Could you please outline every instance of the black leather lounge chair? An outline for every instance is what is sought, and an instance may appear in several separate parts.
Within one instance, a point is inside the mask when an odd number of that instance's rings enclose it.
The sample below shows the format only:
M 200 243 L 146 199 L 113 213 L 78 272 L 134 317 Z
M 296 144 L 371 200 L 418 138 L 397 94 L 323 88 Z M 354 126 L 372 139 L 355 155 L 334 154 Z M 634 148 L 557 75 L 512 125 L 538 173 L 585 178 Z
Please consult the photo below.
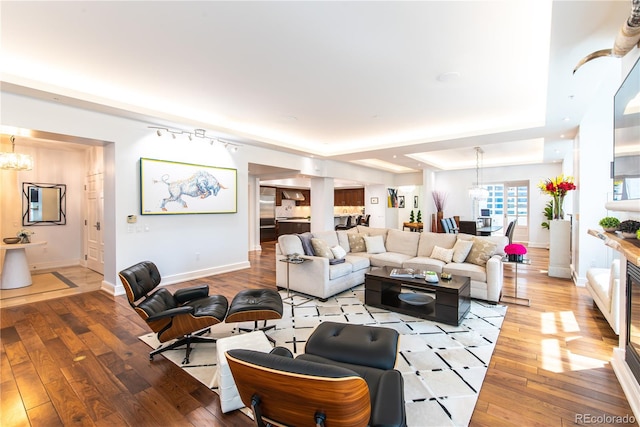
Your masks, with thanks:
M 173 295 L 166 288 L 154 289 L 161 283 L 161 276 L 155 264 L 150 261 L 144 261 L 122 270 L 119 274 L 120 279 L 125 289 L 128 300 L 131 306 L 146 322 L 153 331 L 157 333 L 157 338 L 162 343 L 176 339 L 173 343 L 161 347 L 150 352 L 150 361 L 157 354 L 171 349 L 186 345 L 186 354 L 182 364 L 188 364 L 191 351 L 191 343 L 198 342 L 216 342 L 213 338 L 200 336 L 210 330 L 209 327 L 224 321 L 228 307 L 228 300 L 222 295 L 208 295 L 209 289 L 207 285 L 179 289 Z
M 406 420 L 402 374 L 394 368 L 397 352 L 398 332 L 388 328 L 325 322 L 319 325 L 309 338 L 303 354 L 294 359 L 288 349 L 278 346 L 270 353 L 241 349 L 229 350 L 226 354 L 239 394 L 244 404 L 253 410 L 257 426 L 262 427 L 273 421 L 276 425 L 299 426 L 308 425 L 342 427 L 373 426 L 406 426 Z

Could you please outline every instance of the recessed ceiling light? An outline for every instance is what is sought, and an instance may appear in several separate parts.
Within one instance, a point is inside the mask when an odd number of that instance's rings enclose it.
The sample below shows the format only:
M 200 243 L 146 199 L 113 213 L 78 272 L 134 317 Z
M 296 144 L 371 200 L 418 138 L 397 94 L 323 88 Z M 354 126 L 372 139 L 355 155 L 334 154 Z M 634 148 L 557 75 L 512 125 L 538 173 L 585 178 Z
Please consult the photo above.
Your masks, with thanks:
M 460 77 L 460 73 L 456 71 L 449 71 L 451 72 L 446 72 L 441 74 L 437 76 L 437 80 L 441 82 L 449 82 L 454 80 Z
M 566 137 L 564 136 L 566 135 L 562 134 L 561 133 L 560 138 L 564 138 L 563 139 Z
M 570 118 L 568 117 L 565 117 L 564 116 L 563 121 L 567 122 L 570 121 Z

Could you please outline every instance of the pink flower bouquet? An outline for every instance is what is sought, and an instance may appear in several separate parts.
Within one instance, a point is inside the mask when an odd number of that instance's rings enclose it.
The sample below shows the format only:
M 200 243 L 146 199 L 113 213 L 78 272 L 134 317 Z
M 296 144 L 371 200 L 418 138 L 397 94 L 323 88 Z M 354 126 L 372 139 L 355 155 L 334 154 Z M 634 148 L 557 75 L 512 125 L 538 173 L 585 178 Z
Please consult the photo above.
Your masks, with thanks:
M 520 244 L 510 244 L 506 246 L 504 250 L 507 255 L 510 262 L 523 262 L 523 257 L 527 252 L 526 247 Z

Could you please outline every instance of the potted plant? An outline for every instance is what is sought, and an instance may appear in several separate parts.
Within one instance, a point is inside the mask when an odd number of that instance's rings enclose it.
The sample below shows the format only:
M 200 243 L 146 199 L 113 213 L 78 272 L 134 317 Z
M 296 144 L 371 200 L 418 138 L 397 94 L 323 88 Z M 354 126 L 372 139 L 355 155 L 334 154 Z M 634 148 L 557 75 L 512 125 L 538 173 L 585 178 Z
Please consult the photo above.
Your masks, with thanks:
M 627 220 L 620 222 L 618 230 L 624 238 L 632 239 L 637 237 L 637 231 L 640 230 L 640 222 L 633 220 Z
M 599 225 L 603 227 L 604 231 L 609 232 L 611 232 L 616 231 L 620 223 L 619 219 L 615 217 L 604 217 L 599 221 Z

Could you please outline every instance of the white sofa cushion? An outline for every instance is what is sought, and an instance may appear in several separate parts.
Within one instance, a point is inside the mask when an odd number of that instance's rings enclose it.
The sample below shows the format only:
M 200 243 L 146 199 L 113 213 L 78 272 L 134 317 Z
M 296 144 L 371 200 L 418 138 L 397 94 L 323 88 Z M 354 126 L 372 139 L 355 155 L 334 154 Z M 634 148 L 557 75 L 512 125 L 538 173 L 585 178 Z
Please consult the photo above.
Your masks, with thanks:
M 436 245 L 433 249 L 432 254 L 431 252 L 430 258 L 431 258 L 442 261 L 446 263 L 448 263 L 452 260 L 454 252 L 453 248 L 449 249 L 446 249 Z
M 339 244 L 346 252 L 350 252 L 351 251 L 348 237 L 347 230 L 338 230 L 336 232 L 338 239 Z
M 344 263 L 332 265 L 329 265 L 329 279 L 332 280 L 345 276 L 349 274 L 353 271 L 352 266 L 349 262 L 344 262 Z
M 413 257 L 417 256 L 418 245 L 420 237 L 420 233 L 392 229 L 388 231 L 385 245 L 387 252 L 392 252 L 404 254 Z
M 380 234 L 375 236 L 364 236 L 365 245 L 367 250 L 366 251 L 367 253 L 374 254 L 384 253 L 387 252 L 385 246 L 383 238 Z
M 503 256 L 505 255 L 504 248 L 509 242 L 508 237 L 499 235 L 491 236 L 476 236 L 465 234 L 458 234 L 457 237 L 458 240 L 469 240 L 473 241 L 477 239 L 495 244 L 496 246 L 495 254 Z
M 457 239 L 457 240 L 453 248 L 453 252 L 452 261 L 458 263 L 464 263 L 473 245 L 473 241 L 469 240 Z
M 425 270 L 434 271 L 440 274 L 443 270 L 443 268 L 446 264 L 442 261 L 434 259 L 427 257 L 415 257 L 402 262 L 402 268 L 411 268 L 415 270 Z
M 300 255 L 304 254 L 302 243 L 300 239 L 297 235 L 293 234 L 279 236 L 278 241 L 279 246 L 282 253 L 283 254 L 288 256 L 289 255 L 296 253 Z
M 468 276 L 473 280 L 481 282 L 486 282 L 486 268 L 475 264 L 467 263 L 457 263 L 453 262 L 447 264 L 443 267 L 443 271 L 449 273 L 453 275 Z
M 347 254 L 346 258 L 345 256 L 346 261 L 352 265 L 352 269 L 353 271 L 357 271 L 365 269 L 368 269 L 370 266 L 370 259 L 366 257 L 356 256 Z
M 359 233 L 365 235 L 373 236 L 378 235 L 382 235 L 383 237 L 383 241 L 387 242 L 386 241 L 388 229 L 384 228 L 373 228 L 359 225 L 356 227 Z
M 372 266 L 379 267 L 385 266 L 398 267 L 402 267 L 404 262 L 413 258 L 408 255 L 390 252 L 384 252 L 386 253 L 375 254 L 371 255 L 369 259 Z
M 330 231 L 326 231 L 316 232 L 312 233 L 314 238 L 317 238 L 322 240 L 326 242 L 329 247 L 333 247 L 340 244 L 339 243 L 338 237 L 336 231 L 332 230 Z
M 429 257 L 433 251 L 434 246 L 439 246 L 443 248 L 453 248 L 456 241 L 456 234 L 444 233 L 423 232 L 421 233 L 416 233 L 420 235 L 417 256 L 420 257 Z
M 343 249 L 340 245 L 336 245 L 336 246 L 330 248 L 332 253 L 333 253 L 334 258 L 339 259 L 341 259 L 345 257 L 346 256 L 346 252 L 344 248 Z

